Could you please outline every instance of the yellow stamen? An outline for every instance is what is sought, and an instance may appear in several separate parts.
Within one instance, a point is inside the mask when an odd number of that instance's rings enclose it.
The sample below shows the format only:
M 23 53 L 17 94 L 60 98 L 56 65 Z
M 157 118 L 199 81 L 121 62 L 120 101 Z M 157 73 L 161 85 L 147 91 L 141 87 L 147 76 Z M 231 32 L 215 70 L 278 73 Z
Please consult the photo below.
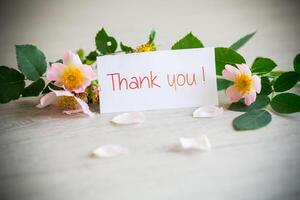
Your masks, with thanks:
M 79 105 L 78 104 L 78 103 L 74 97 L 74 96 L 59 96 L 58 99 L 58 106 L 62 109 L 66 110 L 70 110 L 77 109 Z M 75 96 L 81 99 L 85 101 L 87 101 L 87 95 L 89 95 L 85 92 L 81 93 L 75 94 Z
M 152 42 L 150 43 L 143 44 L 137 47 L 134 51 L 135 52 L 143 52 L 156 51 L 156 47 L 154 43 Z
M 244 96 L 248 94 L 251 90 L 253 86 L 253 84 L 252 77 L 249 75 L 244 73 L 240 73 L 242 74 L 237 75 L 234 81 L 234 86 L 239 90 L 240 94 Z
M 73 96 L 59 96 L 58 99 L 58 105 L 61 109 L 72 110 L 77 108 L 78 104 L 76 100 Z
M 84 79 L 84 75 L 81 70 L 74 66 L 68 66 L 64 71 L 61 77 L 61 82 L 68 90 L 72 90 L 81 86 L 83 82 Z
M 88 93 L 86 92 L 81 93 L 75 94 L 75 96 L 83 100 L 86 100 L 88 95 Z

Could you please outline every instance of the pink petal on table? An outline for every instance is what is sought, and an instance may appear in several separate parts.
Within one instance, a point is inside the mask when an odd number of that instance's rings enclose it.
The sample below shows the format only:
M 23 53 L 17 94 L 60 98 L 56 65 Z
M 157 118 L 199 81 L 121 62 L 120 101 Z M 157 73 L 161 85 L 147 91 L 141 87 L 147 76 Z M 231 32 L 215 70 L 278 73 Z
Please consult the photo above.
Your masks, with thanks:
M 81 109 L 77 109 L 73 110 L 64 110 L 63 113 L 69 115 L 78 113 L 82 113 L 84 111 Z
M 193 117 L 196 118 L 201 118 L 212 117 L 216 117 L 222 114 L 223 112 L 223 108 L 221 107 L 210 105 L 206 106 L 202 106 L 197 109 L 193 112 Z
M 143 123 L 145 119 L 144 114 L 141 112 L 130 112 L 132 113 L 127 113 L 119 114 L 110 121 L 116 124 L 122 125 L 126 125 L 133 124 Z
M 43 108 L 49 105 L 54 104 L 56 103 L 57 99 L 57 97 L 55 93 L 53 92 L 51 92 L 46 94 L 40 99 L 40 103 L 36 106 L 39 108 Z
M 90 111 L 88 104 L 83 100 L 77 97 L 75 97 L 76 100 L 80 106 L 82 110 L 82 112 L 90 116 L 93 116 L 94 114 L 94 113 Z
M 114 157 L 122 155 L 128 154 L 128 150 L 127 148 L 120 145 L 112 144 L 110 145 L 105 145 L 100 147 L 93 150 L 91 154 L 94 157 L 107 158 Z
M 211 150 L 211 144 L 209 140 L 206 135 L 202 135 L 201 137 L 196 139 L 194 138 L 187 138 L 183 137 L 179 139 L 180 141 L 181 146 L 182 150 L 188 151 L 190 150 L 207 151 Z

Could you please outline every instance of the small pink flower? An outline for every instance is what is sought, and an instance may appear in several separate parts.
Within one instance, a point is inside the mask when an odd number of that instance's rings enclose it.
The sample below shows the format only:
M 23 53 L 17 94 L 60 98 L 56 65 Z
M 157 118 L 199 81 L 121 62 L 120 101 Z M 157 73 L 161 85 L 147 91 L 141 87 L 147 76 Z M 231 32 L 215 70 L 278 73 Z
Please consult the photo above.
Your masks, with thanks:
M 69 50 L 67 50 L 64 55 L 63 62 L 63 64 L 59 63 L 53 63 L 49 69 L 47 71 L 47 79 L 51 81 L 55 81 L 55 85 L 62 87 L 66 90 L 77 93 L 81 93 L 85 91 L 86 87 L 88 87 L 91 83 L 91 81 L 96 79 L 96 75 L 94 71 L 92 70 L 91 66 L 83 64 L 82 63 L 78 55 Z
M 261 82 L 260 78 L 256 75 L 252 75 L 250 70 L 248 66 L 245 64 L 236 64 L 237 68 L 230 65 L 226 65 L 225 68 L 222 73 L 223 77 L 228 80 L 235 82 L 232 86 L 228 87 L 226 91 L 226 95 L 230 98 L 232 102 L 238 102 L 241 98 L 245 98 L 245 104 L 248 106 L 255 102 L 256 98 L 256 93 L 259 93 L 261 89 Z
M 40 100 L 40 103 L 36 106 L 39 108 L 43 108 L 49 105 L 58 105 L 61 103 L 68 103 L 66 102 L 59 102 L 59 98 L 65 97 L 69 97 L 69 99 L 65 99 L 69 101 L 71 100 L 71 104 L 75 102 L 75 107 L 74 109 L 64 110 L 63 113 L 67 114 L 71 114 L 78 113 L 82 112 L 90 116 L 93 116 L 93 114 L 89 109 L 89 107 L 87 103 L 83 100 L 77 97 L 72 93 L 68 91 L 64 90 L 52 90 L 50 87 L 51 92 L 43 96 Z

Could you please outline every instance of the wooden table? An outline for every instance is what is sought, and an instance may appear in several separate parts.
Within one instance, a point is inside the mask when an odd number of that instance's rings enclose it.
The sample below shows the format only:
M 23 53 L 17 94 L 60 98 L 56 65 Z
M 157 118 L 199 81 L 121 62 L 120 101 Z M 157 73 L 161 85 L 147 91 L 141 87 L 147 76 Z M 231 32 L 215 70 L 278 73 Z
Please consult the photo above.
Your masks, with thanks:
M 191 117 L 193 109 L 182 109 L 145 112 L 146 120 L 143 124 L 131 126 L 115 126 L 109 122 L 114 115 L 102 115 L 98 114 L 90 118 L 80 114 L 71 116 L 62 115 L 59 110 L 51 108 L 41 109 L 35 109 L 37 99 L 25 99 L 0 106 L 1 119 L 0 150 L 1 165 L 0 180 L 0 193 L 1 199 L 126 199 L 134 200 L 149 199 L 197 199 L 201 198 L 210 199 L 297 199 L 299 195 L 300 160 L 299 155 L 300 148 L 299 115 L 284 117 L 273 114 L 273 122 L 266 127 L 255 131 L 238 132 L 233 130 L 231 123 L 233 118 L 240 113 L 225 111 L 223 115 L 213 119 L 195 119 Z M 206 134 L 212 142 L 212 151 L 206 153 L 194 154 L 174 153 L 170 148 L 177 143 L 179 137 L 196 137 L 202 134 Z M 98 146 L 112 143 L 126 145 L 129 149 L 129 155 L 108 159 L 94 159 L 89 156 L 90 151 Z M 221 102 L 224 107 L 227 102 Z

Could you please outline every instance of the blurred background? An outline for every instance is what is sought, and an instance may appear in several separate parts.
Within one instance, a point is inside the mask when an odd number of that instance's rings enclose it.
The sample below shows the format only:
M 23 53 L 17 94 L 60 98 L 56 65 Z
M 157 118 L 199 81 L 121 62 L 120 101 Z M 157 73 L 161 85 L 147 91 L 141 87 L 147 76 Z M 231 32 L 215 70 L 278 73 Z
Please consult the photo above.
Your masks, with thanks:
M 106 31 L 120 41 L 133 47 L 147 41 L 149 32 L 153 27 L 157 32 L 156 42 L 160 50 L 170 49 L 173 43 L 190 31 L 200 38 L 205 46 L 228 46 L 244 35 L 257 30 L 257 34 L 240 51 L 246 58 L 247 62 L 251 64 L 256 56 L 270 57 L 281 66 L 290 66 L 295 55 L 300 52 L 300 27 L 299 23 L 300 15 L 300 0 L 191 0 L 174 0 L 170 1 L 158 0 L 131 0 L 123 1 L 111 0 L 107 1 L 97 0 L 88 0 L 84 1 L 72 0 L 1 0 L 0 11 L 0 28 L 0 64 L 12 67 L 16 67 L 14 44 L 33 44 L 38 46 L 46 55 L 48 61 L 55 61 L 61 57 L 65 49 L 75 50 L 81 47 L 87 52 L 95 49 L 94 38 L 97 32 L 101 27 L 105 27 Z

